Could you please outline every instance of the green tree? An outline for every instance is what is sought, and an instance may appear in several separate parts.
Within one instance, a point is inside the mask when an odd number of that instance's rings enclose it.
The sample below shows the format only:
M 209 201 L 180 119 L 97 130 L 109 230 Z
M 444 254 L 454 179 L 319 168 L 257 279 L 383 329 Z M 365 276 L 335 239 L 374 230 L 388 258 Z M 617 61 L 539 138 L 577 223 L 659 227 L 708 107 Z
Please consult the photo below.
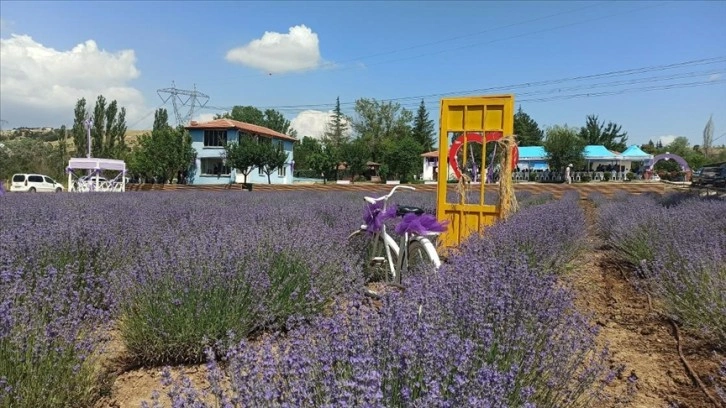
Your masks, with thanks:
M 260 150 L 260 146 L 255 140 L 250 137 L 242 137 L 239 142 L 230 142 L 225 145 L 225 155 L 228 166 L 243 174 L 244 178 L 244 183 L 247 184 L 247 178 L 248 176 L 259 162 Z
M 519 146 L 540 146 L 543 144 L 544 132 L 540 129 L 538 124 L 528 114 L 523 111 L 521 106 L 520 106 L 514 116 L 514 131 Z
M 356 100 L 355 109 L 358 118 L 352 122 L 352 128 L 357 133 L 359 138 L 366 144 L 370 153 L 370 159 L 376 162 L 381 162 L 384 142 L 396 138 L 402 138 L 410 135 L 412 130 L 411 125 L 413 118 L 413 113 L 403 108 L 400 104 L 393 102 L 380 102 L 374 99 L 363 99 Z
M 187 172 L 196 158 L 196 153 L 192 146 L 191 135 L 181 126 L 174 128 L 168 124 L 168 114 L 164 108 L 155 111 L 154 127 L 151 132 L 141 135 L 138 140 L 138 145 L 129 155 L 129 168 L 132 173 L 145 178 L 155 178 L 162 183 L 170 181 L 181 172 Z
M 704 165 L 706 161 L 706 157 L 702 153 L 697 151 L 690 147 L 690 143 L 686 137 L 676 137 L 672 142 L 659 151 L 659 153 L 663 153 L 668 152 L 682 157 L 688 164 L 690 168 L 694 170 Z M 661 161 L 656 165 L 656 169 L 658 170 L 662 169 L 670 171 L 681 171 L 680 166 L 677 165 L 670 161 Z
M 85 98 L 82 98 L 77 101 L 74 111 L 74 123 L 71 131 L 75 149 L 74 157 L 86 157 L 88 148 L 87 135 L 84 122 L 88 114 Z
M 430 120 L 428 112 L 422 99 L 415 117 L 414 120 L 411 135 L 412 133 L 413 138 L 418 144 L 424 152 L 433 151 L 435 142 L 434 138 L 435 132 L 433 120 Z
M 56 181 L 62 182 L 64 178 L 64 166 L 58 149 L 53 147 L 50 143 L 43 142 L 42 140 L 33 138 L 20 138 L 6 141 L 0 143 L 0 180 L 9 179 L 14 173 L 26 173 L 30 172 L 44 174 L 56 179 Z
M 263 173 L 267 175 L 268 184 L 271 184 L 271 174 L 275 171 L 286 165 L 288 156 L 286 151 L 284 149 L 282 143 L 278 143 L 277 141 L 263 142 L 261 141 L 258 148 L 258 158 L 257 167 L 262 169 Z
M 655 154 L 657 150 L 656 146 L 652 140 L 649 140 L 649 142 L 640 146 L 641 150 L 642 150 L 646 153 L 651 154 Z
M 341 154 L 341 158 L 345 163 L 347 168 L 351 175 L 351 180 L 354 181 L 356 176 L 364 174 L 368 168 L 368 160 L 369 154 L 368 146 L 364 140 L 360 138 L 356 138 L 343 145 L 340 152 Z
M 597 115 L 588 115 L 586 118 L 586 125 L 580 129 L 579 136 L 589 145 L 603 145 L 610 150 L 620 151 L 621 152 L 626 149 L 627 136 L 627 132 L 621 132 L 621 126 L 609 121 L 607 125 L 600 123 Z
M 99 94 L 94 107 L 92 118 L 91 138 L 92 142 L 91 153 L 92 157 L 99 157 L 123 159 L 128 151 L 125 139 L 127 128 L 125 119 L 126 111 L 124 107 L 119 108 L 115 99 L 108 104 L 104 96 Z M 87 153 L 87 135 L 84 122 L 89 115 L 84 97 L 77 101 L 74 111 L 74 122 L 72 133 L 75 146 L 75 157 L 85 157 Z
M 330 149 L 322 147 L 310 155 L 309 159 L 309 167 L 314 170 L 318 174 L 322 175 L 324 183 L 325 185 L 327 181 L 336 177 L 339 160 Z
M 266 109 L 264 113 L 264 124 L 263 126 L 281 133 L 295 137 L 297 136 L 297 132 L 291 128 L 291 123 L 279 111 L 272 109 Z
M 712 115 L 711 115 L 703 131 L 703 151 L 706 158 L 710 155 L 713 142 L 713 138 L 714 128 Z
M 313 168 L 311 165 L 310 158 L 313 154 L 322 151 L 322 144 L 316 139 L 309 136 L 304 136 L 299 144 L 295 144 L 294 151 L 295 168 L 304 170 Z
M 238 105 L 233 107 L 231 111 L 220 114 L 214 116 L 214 119 L 229 119 L 265 127 L 272 130 L 291 136 L 296 137 L 295 129 L 291 129 L 289 120 L 285 119 L 284 115 L 278 111 L 273 109 L 268 109 L 264 111 L 252 106 L 240 106 Z
M 349 141 L 347 120 L 341 110 L 339 96 L 336 100 L 336 106 L 329 120 L 326 124 L 326 130 L 323 136 L 323 141 L 326 145 L 333 146 L 336 150 Z
M 412 137 L 408 136 L 403 138 L 392 140 L 387 143 L 384 155 L 384 159 L 387 166 L 389 174 L 396 174 L 401 182 L 409 182 L 412 175 L 417 174 L 421 171 L 422 161 L 419 153 L 424 150 L 417 140 Z
M 574 128 L 566 126 L 555 125 L 547 129 L 544 143 L 544 147 L 547 153 L 547 159 L 550 169 L 554 171 L 563 171 L 568 164 L 572 164 L 576 167 L 582 166 L 585 162 L 583 154 L 583 150 L 587 143 L 579 136 L 577 130 Z
M 59 174 L 63 174 L 65 172 L 65 168 L 70 158 L 68 151 L 67 140 L 67 130 L 65 125 L 62 125 L 58 132 L 58 153 L 60 161 Z

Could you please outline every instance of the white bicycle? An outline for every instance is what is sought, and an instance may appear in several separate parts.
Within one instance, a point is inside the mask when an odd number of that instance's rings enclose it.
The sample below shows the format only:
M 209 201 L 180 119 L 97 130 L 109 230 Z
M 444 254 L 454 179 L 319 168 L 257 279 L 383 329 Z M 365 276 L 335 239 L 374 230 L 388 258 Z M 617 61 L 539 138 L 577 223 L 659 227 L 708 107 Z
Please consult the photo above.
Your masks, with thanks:
M 374 280 L 383 278 L 386 282 L 401 285 L 401 279 L 403 274 L 420 267 L 427 271 L 436 272 L 441 265 L 441 261 L 434 245 L 429 237 L 434 237 L 447 230 L 447 223 L 439 223 L 434 216 L 417 207 L 407 206 L 389 206 L 388 201 L 398 189 L 416 190 L 412 186 L 398 185 L 387 194 L 379 198 L 363 197 L 367 204 L 364 216 L 365 223 L 348 237 L 350 243 L 357 248 L 363 249 L 367 279 Z M 402 220 L 395 226 L 395 231 L 400 237 L 398 244 L 388 232 L 385 221 L 398 217 Z

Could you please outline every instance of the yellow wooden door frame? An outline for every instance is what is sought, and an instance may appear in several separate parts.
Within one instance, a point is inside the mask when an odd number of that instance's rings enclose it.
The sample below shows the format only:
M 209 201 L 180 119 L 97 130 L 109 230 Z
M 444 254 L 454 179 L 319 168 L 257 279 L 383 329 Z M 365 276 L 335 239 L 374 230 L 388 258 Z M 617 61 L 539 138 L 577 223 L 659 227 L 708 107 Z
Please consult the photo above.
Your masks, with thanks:
M 457 186 L 449 183 L 449 164 L 448 160 L 450 144 L 449 132 L 479 132 L 483 135 L 488 131 L 498 131 L 506 135 L 513 135 L 514 95 L 507 94 L 473 97 L 444 98 L 440 101 L 439 168 L 437 190 L 437 217 L 439 221 L 449 220 L 448 230 L 440 236 L 439 243 L 443 251 L 458 245 L 472 233 L 479 232 L 486 226 L 493 224 L 499 217 L 499 205 L 485 205 L 484 198 L 485 184 L 482 179 L 478 185 L 479 193 L 479 202 L 474 204 L 468 203 L 455 203 L 447 202 L 447 194 L 450 186 Z M 486 143 L 482 143 L 482 174 L 486 168 Z M 463 147 L 464 151 L 464 165 L 466 161 L 466 142 Z

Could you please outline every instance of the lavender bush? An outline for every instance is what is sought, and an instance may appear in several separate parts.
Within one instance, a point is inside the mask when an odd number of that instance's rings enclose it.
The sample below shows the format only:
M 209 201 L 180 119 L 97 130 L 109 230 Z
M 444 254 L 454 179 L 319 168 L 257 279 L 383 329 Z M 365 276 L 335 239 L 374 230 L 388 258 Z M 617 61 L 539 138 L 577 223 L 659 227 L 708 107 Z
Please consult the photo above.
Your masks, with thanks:
M 584 212 L 578 203 L 579 195 L 575 192 L 565 194 L 561 200 L 525 207 L 508 219 L 485 229 L 484 234 L 487 238 L 486 247 L 493 247 L 496 255 L 502 258 L 513 251 L 525 254 L 530 265 L 538 270 L 546 272 L 560 272 L 564 271 L 568 263 L 574 259 L 585 247 L 586 230 Z M 472 243 L 464 243 L 462 247 L 464 251 L 478 251 L 482 246 L 481 241 L 477 239 Z
M 0 272 L 0 366 L 0 407 L 30 407 L 89 406 L 98 395 L 98 374 L 93 357 L 97 351 L 98 329 L 108 320 L 108 312 L 93 306 L 99 288 L 92 285 L 80 288 L 76 281 L 77 275 L 69 267 L 62 271 L 51 267 L 31 272 L 20 268 L 1 266 Z
M 3 363 L 11 368 L 0 370 L 4 404 L 23 407 L 42 406 L 41 400 L 50 401 L 52 406 L 83 404 L 96 389 L 89 373 L 94 366 L 88 356 L 98 352 L 95 334 L 116 323 L 136 363 L 200 360 L 202 346 L 235 331 L 241 337 L 251 331 L 279 328 L 290 314 L 310 315 L 318 312 L 333 295 L 344 291 L 360 278 L 360 270 L 346 258 L 345 237 L 355 224 L 349 214 L 358 209 L 359 195 L 333 194 L 165 194 L 141 193 L 137 194 L 47 195 L 7 195 L 0 209 L 0 259 L 3 331 L 2 335 Z M 32 349 L 34 358 L 26 358 Z
M 650 263 L 644 262 L 640 268 L 647 281 L 647 286 L 650 291 L 662 300 L 665 312 L 688 327 L 695 329 L 715 341 L 717 346 L 726 349 L 726 277 L 726 233 L 721 238 L 721 242 L 712 242 L 715 240 L 705 240 L 711 245 L 712 251 L 697 253 L 690 248 L 686 249 L 676 247 L 669 253 L 657 253 L 654 261 Z
M 718 347 L 726 347 L 726 300 L 723 295 L 726 291 L 726 221 L 723 216 L 726 212 L 726 201 L 695 198 L 688 194 L 673 194 L 663 198 L 646 196 L 632 197 L 602 206 L 600 217 L 600 230 L 607 242 L 614 248 L 621 258 L 635 266 L 645 288 L 656 296 L 664 311 L 688 327 L 699 331 L 713 340 Z
M 179 237 L 171 250 L 165 245 L 140 258 L 132 274 L 134 281 L 142 284 L 131 284 L 121 312 L 122 332 L 128 348 L 139 361 L 148 364 L 204 361 L 204 346 L 232 334 L 242 338 L 257 331 L 280 329 L 292 315 L 310 316 L 320 312 L 333 297 L 361 283 L 360 266 L 349 263 L 344 233 L 353 229 L 347 225 L 343 230 L 339 221 L 349 209 L 352 201 L 342 206 L 331 200 L 323 200 L 311 209 L 309 196 L 288 194 L 284 203 L 247 203 L 245 213 L 237 210 L 239 194 L 222 195 L 212 204 L 199 200 L 189 202 L 178 210 L 198 212 L 197 219 L 171 225 Z M 246 200 L 260 200 L 255 195 Z

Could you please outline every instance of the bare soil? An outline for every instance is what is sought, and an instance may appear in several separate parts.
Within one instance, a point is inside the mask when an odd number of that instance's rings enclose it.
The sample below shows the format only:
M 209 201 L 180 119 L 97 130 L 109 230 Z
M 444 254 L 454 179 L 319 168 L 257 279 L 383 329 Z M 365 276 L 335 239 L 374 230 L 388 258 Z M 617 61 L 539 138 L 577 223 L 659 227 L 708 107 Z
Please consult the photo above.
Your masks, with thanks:
M 600 408 L 654 408 L 659 407 L 696 408 L 717 407 L 690 376 L 678 353 L 675 331 L 670 321 L 658 312 L 645 294 L 636 290 L 631 283 L 630 271 L 613 262 L 613 254 L 595 234 L 594 225 L 597 211 L 590 201 L 582 201 L 588 223 L 588 247 L 593 248 L 584 254 L 565 278 L 565 283 L 573 287 L 576 293 L 576 305 L 583 313 L 588 313 L 601 329 L 597 342 L 611 350 L 610 365 L 612 369 L 620 369 L 620 374 L 606 389 L 606 401 L 597 404 Z M 105 368 L 112 376 L 107 395 L 97 404 L 95 408 L 115 408 L 140 407 L 143 400 L 150 402 L 153 391 L 160 393 L 162 406 L 171 406 L 161 383 L 161 368 L 125 369 L 123 344 L 116 333 L 112 332 L 107 345 Z M 719 401 L 714 389 L 717 382 L 726 388 L 726 378 L 717 377 L 718 362 L 726 359 L 725 354 L 710 349 L 706 343 L 681 328 L 680 340 L 683 353 L 688 363 L 711 395 Z M 200 389 L 208 389 L 205 365 L 173 367 L 173 377 L 183 373 Z

